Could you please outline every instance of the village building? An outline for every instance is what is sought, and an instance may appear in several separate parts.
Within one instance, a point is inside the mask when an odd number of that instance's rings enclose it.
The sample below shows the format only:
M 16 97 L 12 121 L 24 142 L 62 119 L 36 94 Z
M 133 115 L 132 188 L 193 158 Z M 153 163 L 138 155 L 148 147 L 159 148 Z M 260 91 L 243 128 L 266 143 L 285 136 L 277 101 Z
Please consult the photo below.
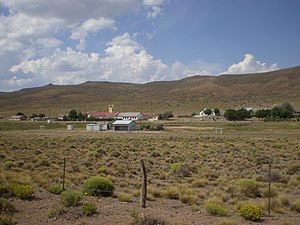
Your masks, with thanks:
M 140 112 L 124 112 L 122 113 L 118 113 L 117 116 L 118 119 L 127 120 L 144 120 L 146 117 L 147 116 Z
M 57 118 L 59 120 L 63 121 L 65 119 L 66 115 L 64 114 L 59 114 Z
M 88 112 L 87 114 L 87 118 L 105 119 L 115 119 L 117 118 L 117 114 L 119 113 L 116 112 Z
M 31 118 L 32 123 L 34 121 L 46 121 L 50 119 L 48 116 L 43 116 L 45 117 L 35 117 Z
M 135 121 L 131 120 L 116 120 L 113 124 L 112 122 L 113 128 L 113 130 L 116 131 L 134 131 L 136 129 L 136 125 Z
M 12 121 L 21 121 L 26 120 L 26 117 L 23 115 L 14 115 L 10 117 L 9 120 Z
M 215 117 L 216 116 L 214 111 L 215 110 L 211 109 L 211 114 L 210 115 L 205 113 L 205 111 L 208 109 L 206 108 L 204 109 L 197 114 L 193 116 L 196 118 L 202 118 L 211 117 Z
M 159 119 L 159 114 L 154 114 L 148 117 L 148 121 L 158 121 Z

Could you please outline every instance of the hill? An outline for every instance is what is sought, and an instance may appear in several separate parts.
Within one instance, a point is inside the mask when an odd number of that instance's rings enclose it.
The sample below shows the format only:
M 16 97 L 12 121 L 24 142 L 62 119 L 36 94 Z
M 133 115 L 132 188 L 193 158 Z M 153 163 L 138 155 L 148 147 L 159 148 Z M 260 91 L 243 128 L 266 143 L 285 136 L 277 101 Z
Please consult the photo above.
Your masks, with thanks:
M 29 115 L 41 112 L 51 116 L 55 116 L 60 113 L 65 113 L 74 108 L 82 112 L 98 110 L 103 111 L 107 111 L 107 104 L 114 104 L 114 111 L 126 111 L 161 112 L 171 109 L 176 115 L 183 114 L 190 115 L 192 112 L 201 110 L 205 107 L 218 107 L 222 109 L 244 107 L 254 107 L 258 108 L 267 107 L 272 107 L 277 104 L 287 101 L 299 109 L 300 105 L 300 66 L 266 73 L 237 75 L 205 76 L 196 76 L 174 81 L 164 81 L 142 84 L 99 82 L 87 82 L 77 85 L 54 85 L 50 84 L 42 87 L 23 89 L 19 91 L 0 93 L 0 101 L 1 109 L 0 114 L 8 116 L 17 112 L 21 111 Z

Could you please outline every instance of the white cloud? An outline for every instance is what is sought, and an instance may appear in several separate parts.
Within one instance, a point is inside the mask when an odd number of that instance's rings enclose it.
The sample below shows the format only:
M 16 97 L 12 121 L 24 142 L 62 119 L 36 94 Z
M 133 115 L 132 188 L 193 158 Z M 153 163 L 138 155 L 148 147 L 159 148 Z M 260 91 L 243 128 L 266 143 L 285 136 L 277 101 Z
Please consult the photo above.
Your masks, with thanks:
M 98 17 L 113 18 L 125 12 L 132 11 L 138 11 L 140 4 L 139 0 L 93 0 L 85 1 L 63 0 L 1 0 L 2 3 L 9 8 L 19 13 L 25 14 L 34 17 L 39 18 L 43 18 L 47 20 L 51 20 L 54 18 L 60 19 L 69 25 L 75 24 L 79 21 L 85 21 L 92 18 L 100 18 Z
M 86 54 L 67 47 L 67 50 L 56 49 L 52 55 L 34 60 L 24 60 L 19 64 L 12 66 L 10 70 L 14 77 L 5 82 L 10 85 L 24 84 L 31 84 L 31 86 L 44 85 L 45 83 L 64 84 L 77 84 L 88 80 L 142 83 L 160 80 L 171 80 L 183 78 L 190 75 L 202 74 L 206 71 L 196 67 L 200 65 L 196 63 L 192 68 L 188 67 L 179 62 L 175 62 L 173 65 L 169 66 L 165 64 L 151 55 L 127 33 L 112 39 L 107 45 L 104 58 L 96 53 Z
M 98 19 L 91 19 L 87 20 L 80 25 L 79 27 L 75 27 L 72 31 L 71 38 L 75 40 L 79 40 L 79 44 L 75 47 L 80 50 L 84 50 L 86 42 L 85 39 L 88 35 L 90 33 L 94 33 L 107 28 L 116 29 L 114 25 L 114 21 L 113 19 L 105 18 L 102 17 Z
M 255 73 L 266 72 L 276 70 L 278 69 L 278 67 L 276 63 L 271 65 L 270 66 L 263 62 L 256 60 L 255 56 L 251 54 L 245 54 L 244 60 L 236 64 L 231 65 L 228 69 L 228 70 L 222 73 L 225 74 L 223 73 L 234 74 L 238 74 L 251 73 Z
M 152 10 L 148 11 L 147 16 L 148 19 L 155 18 L 161 13 L 161 6 L 169 2 L 167 1 L 169 0 L 144 0 L 143 3 L 146 7 L 150 7 L 151 9 Z

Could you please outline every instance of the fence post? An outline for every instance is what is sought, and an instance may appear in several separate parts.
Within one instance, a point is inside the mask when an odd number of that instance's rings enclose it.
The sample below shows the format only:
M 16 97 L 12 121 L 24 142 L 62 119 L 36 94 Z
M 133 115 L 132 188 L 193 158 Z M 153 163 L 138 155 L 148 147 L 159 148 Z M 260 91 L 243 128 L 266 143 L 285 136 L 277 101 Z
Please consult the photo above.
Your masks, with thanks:
M 63 172 L 63 192 L 65 189 L 65 177 L 66 163 L 66 157 L 64 157 L 64 161 Z
M 141 191 L 140 206 L 143 208 L 147 207 L 146 206 L 147 192 L 147 176 L 145 167 L 143 159 L 140 160 L 140 165 L 142 173 L 142 184 Z
M 270 218 L 271 204 L 271 162 L 269 162 L 269 179 L 268 194 L 268 215 Z

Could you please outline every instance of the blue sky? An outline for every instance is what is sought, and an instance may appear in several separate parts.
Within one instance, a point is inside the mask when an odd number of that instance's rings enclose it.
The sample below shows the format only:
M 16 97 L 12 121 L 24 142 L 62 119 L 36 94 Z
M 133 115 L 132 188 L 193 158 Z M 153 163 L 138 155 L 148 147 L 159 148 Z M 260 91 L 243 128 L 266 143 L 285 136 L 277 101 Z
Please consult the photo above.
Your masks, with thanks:
M 78 84 L 89 80 L 140 83 L 162 80 L 173 80 L 195 75 L 217 75 L 225 73 L 234 74 L 263 72 L 300 65 L 300 1 L 296 0 L 136 0 L 92 0 L 88 1 L 58 0 L 0 0 L 0 91 L 11 91 L 29 87 L 42 86 L 49 83 L 58 84 Z

